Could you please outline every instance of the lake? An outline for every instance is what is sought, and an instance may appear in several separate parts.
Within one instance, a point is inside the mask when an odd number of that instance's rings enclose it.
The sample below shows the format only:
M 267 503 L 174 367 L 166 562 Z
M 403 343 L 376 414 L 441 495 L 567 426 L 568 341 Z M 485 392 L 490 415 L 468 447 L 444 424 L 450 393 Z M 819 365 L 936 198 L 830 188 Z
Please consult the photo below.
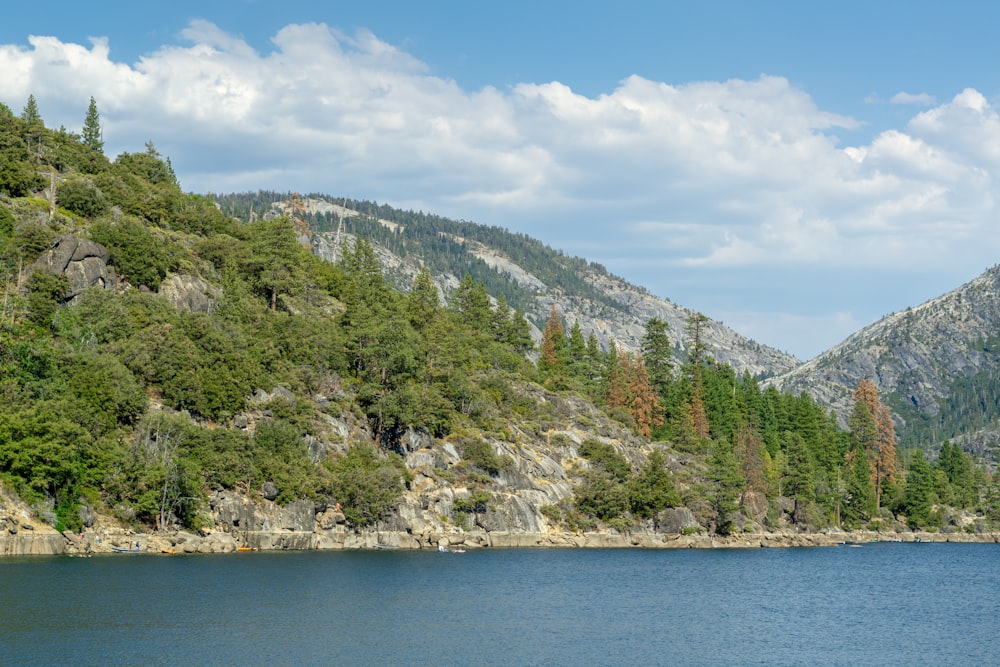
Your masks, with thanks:
M 459 554 L 415 551 L 245 553 L 214 556 L 107 555 L 88 558 L 46 557 L 0 559 L 0 665 L 973 665 L 996 664 L 1000 657 L 1000 546 L 984 544 L 880 544 L 858 547 L 734 550 L 609 550 L 541 549 L 480 550 Z

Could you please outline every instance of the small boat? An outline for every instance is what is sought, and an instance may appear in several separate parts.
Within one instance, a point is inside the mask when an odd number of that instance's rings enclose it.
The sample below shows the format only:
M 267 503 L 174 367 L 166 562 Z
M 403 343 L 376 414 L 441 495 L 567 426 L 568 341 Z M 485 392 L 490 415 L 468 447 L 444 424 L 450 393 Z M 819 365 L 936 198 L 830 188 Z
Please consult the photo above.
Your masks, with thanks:
M 177 553 L 175 549 L 169 548 L 162 548 L 160 553 L 164 554 L 173 555 Z
M 241 547 L 237 547 L 236 551 L 239 552 L 246 552 L 257 551 L 257 547 L 243 546 L 239 546 Z
M 143 547 L 113 547 L 112 550 L 115 553 L 147 553 L 147 548 Z

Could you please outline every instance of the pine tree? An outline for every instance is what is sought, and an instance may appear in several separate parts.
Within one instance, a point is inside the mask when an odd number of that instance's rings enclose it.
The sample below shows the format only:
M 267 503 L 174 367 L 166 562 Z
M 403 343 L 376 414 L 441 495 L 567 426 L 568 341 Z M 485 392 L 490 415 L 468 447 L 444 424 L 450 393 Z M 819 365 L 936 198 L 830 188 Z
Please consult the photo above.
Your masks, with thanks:
M 601 382 L 602 376 L 602 368 L 604 360 L 604 355 L 601 350 L 599 342 L 595 332 L 591 331 L 587 339 L 588 379 L 592 388 L 596 387 Z
M 568 355 L 572 377 L 582 380 L 586 380 L 588 373 L 588 362 L 586 342 L 580 325 L 577 319 L 570 329 L 570 333 L 568 339 Z
M 864 452 L 870 468 L 870 475 L 876 501 L 876 508 L 881 507 L 881 497 L 884 487 L 893 481 L 896 464 L 894 424 L 889 409 L 880 402 L 877 390 L 873 383 L 866 378 L 860 381 L 854 393 L 855 409 L 851 417 L 851 435 Z M 862 405 L 867 416 L 860 414 Z
M 783 478 L 783 493 L 795 501 L 795 511 L 793 515 L 797 519 L 800 515 L 800 509 L 814 501 L 816 494 L 816 488 L 814 476 L 814 468 L 810 454 L 803 439 L 798 433 L 786 432 L 785 437 L 785 450 L 786 460 Z
M 440 308 L 440 302 L 437 289 L 433 282 L 430 272 L 424 266 L 414 279 L 413 285 L 406 301 L 406 312 L 412 326 L 418 331 L 423 331 L 432 323 Z
M 544 377 L 548 379 L 558 375 L 564 375 L 566 370 L 567 343 L 561 317 L 555 306 L 553 305 L 544 329 L 538 362 L 538 366 Z
M 646 438 L 651 437 L 652 427 L 662 426 L 663 422 L 662 408 L 658 395 L 650 382 L 642 354 L 638 354 L 633 357 L 629 354 L 622 357 L 628 360 L 623 370 L 626 374 L 627 380 L 626 391 L 628 398 L 630 410 L 639 434 Z
M 82 130 L 82 143 L 95 151 L 102 152 L 104 144 L 103 139 L 103 134 L 98 111 L 95 99 L 91 97 Z
M 41 117 L 38 109 L 37 102 L 33 94 L 30 94 L 21 115 L 21 120 L 30 128 L 43 125 Z
M 665 399 L 668 395 L 672 379 L 673 367 L 673 353 L 668 335 L 669 327 L 668 323 L 657 318 L 650 318 L 645 325 L 645 332 L 642 339 L 642 350 L 651 383 L 660 396 Z
M 462 321 L 474 331 L 481 334 L 488 334 L 490 330 L 492 311 L 487 290 L 484 284 L 473 279 L 470 274 L 466 274 L 455 291 L 450 295 L 450 309 L 455 313 L 461 316 Z
M 688 397 L 686 408 L 690 413 L 690 418 L 698 438 L 702 440 L 708 440 L 710 433 L 709 423 L 704 403 L 703 386 L 703 367 L 707 348 L 703 338 L 704 328 L 709 319 L 701 313 L 695 313 L 687 318 L 688 360 L 684 370 L 688 385 Z
M 903 496 L 903 509 L 906 515 L 908 525 L 912 528 L 926 526 L 930 517 L 932 502 L 932 496 L 934 488 L 933 469 L 925 459 L 921 450 L 914 450 L 910 460 Z
M 708 463 L 708 477 L 714 483 L 710 496 L 715 516 L 714 521 L 715 532 L 721 535 L 731 534 L 735 528 L 733 523 L 732 516 L 738 510 L 739 506 L 737 501 L 745 482 L 739 471 L 739 465 L 734 455 L 730 443 L 717 440 Z
M 626 386 L 626 378 L 622 366 L 621 354 L 616 346 L 613 342 L 606 357 L 605 374 L 605 401 L 609 409 L 628 409 L 628 398 Z
M 846 485 L 847 498 L 843 508 L 843 517 L 849 524 L 856 525 L 870 517 L 875 507 L 875 496 L 872 486 L 869 466 L 864 451 L 858 447 L 853 447 L 847 454 Z
M 271 310 L 277 310 L 278 295 L 296 293 L 300 291 L 304 277 L 303 262 L 303 249 L 296 239 L 293 227 L 287 216 L 270 220 L 260 220 L 249 228 L 252 234 L 251 245 L 254 259 L 250 267 L 257 287 L 268 296 Z
M 37 161 L 41 161 L 42 149 L 41 151 L 42 134 L 44 127 L 34 95 L 30 94 L 21 115 L 21 119 L 24 125 L 26 134 L 25 136 L 28 152 L 34 156 Z
M 531 335 L 531 327 L 521 309 L 517 307 L 511 316 L 506 338 L 507 342 L 518 352 L 522 354 L 526 354 L 534 349 L 535 345 Z

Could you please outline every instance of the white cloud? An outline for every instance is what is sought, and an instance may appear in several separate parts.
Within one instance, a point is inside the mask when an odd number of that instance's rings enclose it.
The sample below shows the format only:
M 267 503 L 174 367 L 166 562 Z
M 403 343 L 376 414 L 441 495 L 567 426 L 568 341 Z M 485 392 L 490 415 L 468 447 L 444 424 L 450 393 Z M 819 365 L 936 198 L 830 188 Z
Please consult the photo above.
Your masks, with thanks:
M 936 103 L 936 98 L 932 95 L 925 93 L 914 94 L 905 92 L 899 92 L 890 99 L 890 104 L 903 105 L 930 106 Z
M 322 24 L 289 25 L 272 38 L 273 50 L 263 53 L 209 22 L 195 21 L 183 32 L 187 44 L 163 46 L 131 64 L 112 61 L 107 39 L 93 39 L 88 48 L 49 37 L 30 37 L 28 47 L 0 44 L 0 99 L 17 111 L 32 92 L 48 125 L 80 128 L 90 94 L 99 101 L 109 153 L 139 150 L 149 138 L 172 159 L 185 187 L 205 192 L 262 188 L 347 194 L 524 230 L 562 249 L 585 246 L 656 262 L 666 272 L 680 267 L 783 268 L 791 275 L 811 267 L 909 267 L 920 262 L 991 265 L 1000 254 L 1000 237 L 993 233 L 1000 152 L 1000 117 L 982 94 L 969 88 L 940 106 L 927 94 L 898 93 L 892 103 L 929 105 L 902 127 L 882 132 L 863 145 L 841 146 L 835 134 L 859 128 L 858 121 L 821 110 L 807 93 L 779 77 L 672 85 L 632 75 L 603 95 L 586 98 L 558 81 L 467 91 L 450 80 L 431 75 L 424 64 L 368 32 L 345 35 Z M 669 284 L 653 291 L 671 297 Z

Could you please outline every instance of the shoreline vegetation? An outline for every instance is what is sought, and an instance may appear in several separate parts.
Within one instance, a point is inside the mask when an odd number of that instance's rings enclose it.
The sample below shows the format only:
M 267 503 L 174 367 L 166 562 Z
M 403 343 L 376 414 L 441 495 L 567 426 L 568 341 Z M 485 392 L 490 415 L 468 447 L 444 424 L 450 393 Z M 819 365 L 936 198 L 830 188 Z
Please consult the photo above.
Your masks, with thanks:
M 1000 527 L 1000 480 L 983 460 L 947 441 L 912 450 L 897 442 L 892 400 L 859 370 L 844 377 L 844 409 L 776 388 L 777 356 L 753 342 L 736 358 L 708 316 L 621 288 L 602 268 L 507 231 L 346 198 L 266 192 L 203 196 L 183 191 L 169 162 L 149 141 L 144 152 L 104 156 L 93 98 L 83 136 L 45 128 L 32 95 L 20 117 L 0 102 L 0 452 L 0 554 L 125 552 L 214 553 L 249 550 L 538 546 L 643 547 L 789 546 L 866 541 L 870 535 L 832 532 L 830 526 L 876 529 L 901 542 L 913 530 L 979 536 Z M 480 258 L 482 247 L 531 278 L 528 288 Z M 992 388 L 975 400 L 989 406 Z
M 686 534 L 646 532 L 557 532 L 535 533 L 491 532 L 429 532 L 418 536 L 404 532 L 375 531 L 311 532 L 306 531 L 250 532 L 239 542 L 231 533 L 215 532 L 201 535 L 184 531 L 146 534 L 122 529 L 113 531 L 74 533 L 26 526 L 21 532 L 0 536 L 0 556 L 87 556 L 101 554 L 129 555 L 121 550 L 151 555 L 216 554 L 268 551 L 319 551 L 401 549 L 408 550 L 468 550 L 490 548 L 628 548 L 653 549 L 778 548 L 860 546 L 875 543 L 1000 543 L 1000 533 L 845 530 L 833 529 L 821 532 L 801 532 L 791 531 L 744 533 L 724 536 L 702 533 Z

